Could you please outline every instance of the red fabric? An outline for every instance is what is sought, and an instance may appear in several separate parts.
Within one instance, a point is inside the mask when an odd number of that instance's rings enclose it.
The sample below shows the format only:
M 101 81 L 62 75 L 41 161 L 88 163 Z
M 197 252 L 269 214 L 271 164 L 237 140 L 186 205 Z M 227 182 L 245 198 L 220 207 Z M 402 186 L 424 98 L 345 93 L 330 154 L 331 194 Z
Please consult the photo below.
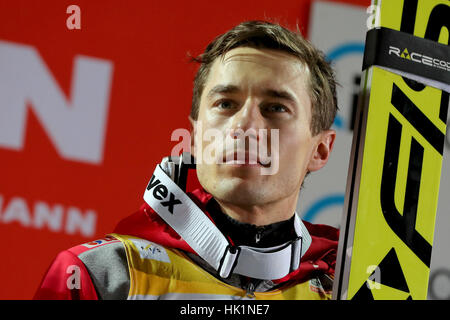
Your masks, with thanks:
M 86 268 L 77 255 L 90 248 L 80 245 L 60 253 L 51 265 L 33 299 L 71 300 L 98 299 L 95 288 Z M 312 238 L 311 246 L 301 260 L 300 268 L 275 282 L 279 283 L 291 280 L 302 282 L 310 279 L 315 273 L 320 272 L 334 276 L 339 230 L 326 225 L 316 225 L 304 222 Z M 194 253 L 192 248 L 146 204 L 143 204 L 138 211 L 119 222 L 114 231 L 116 233 L 129 235 L 143 238 L 169 248 L 175 248 Z M 187 195 L 211 218 L 209 214 L 205 209 L 206 203 L 213 197 L 202 189 L 197 189 Z M 77 272 L 80 282 L 79 289 L 70 287 L 71 280 L 75 275 L 73 271 L 74 266 L 78 267 Z M 104 240 L 111 241 L 111 238 Z
M 300 268 L 281 279 L 276 280 L 277 283 L 292 280 L 302 282 L 310 279 L 315 273 L 320 272 L 333 276 L 335 269 L 337 248 L 339 236 L 339 230 L 330 226 L 318 224 L 313 224 L 303 221 L 312 238 L 311 246 L 302 258 Z M 169 226 L 161 219 L 155 211 L 146 204 L 143 204 L 139 211 L 121 221 L 113 231 L 120 234 L 125 234 L 143 238 L 170 248 L 175 248 L 195 253 L 191 247 Z M 205 210 L 206 204 L 212 196 L 202 189 L 197 189 L 187 195 L 210 217 L 209 213 Z
M 81 260 L 73 253 L 69 250 L 65 250 L 58 254 L 54 261 L 49 268 L 40 285 L 33 299 L 36 300 L 97 300 L 98 298 L 96 291 L 88 272 Z M 74 278 L 79 277 L 78 280 Z
M 302 282 L 310 279 L 315 273 L 320 272 L 327 274 L 334 277 L 335 268 L 336 262 L 337 248 L 339 237 L 339 230 L 327 225 L 317 224 L 313 224 L 303 221 L 311 236 L 312 242 L 310 247 L 301 260 L 300 268 L 289 274 L 285 277 L 273 282 L 280 283 L 289 280 L 296 280 Z
M 179 249 L 193 253 L 195 252 L 170 226 L 166 224 L 152 208 L 148 204 L 144 203 L 137 212 L 122 220 L 119 223 L 114 230 L 114 233 L 130 235 L 145 239 L 159 244 L 166 247 Z M 192 192 L 188 192 L 188 196 L 210 217 L 205 208 L 206 203 L 211 199 L 211 195 L 199 188 Z

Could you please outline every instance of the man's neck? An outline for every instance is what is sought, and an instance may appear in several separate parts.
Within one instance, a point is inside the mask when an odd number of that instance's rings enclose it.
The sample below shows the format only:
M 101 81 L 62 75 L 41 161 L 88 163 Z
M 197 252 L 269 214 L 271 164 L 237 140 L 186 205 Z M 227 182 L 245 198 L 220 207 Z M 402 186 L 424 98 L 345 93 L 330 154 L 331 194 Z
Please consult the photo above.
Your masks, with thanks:
M 271 247 L 285 243 L 296 238 L 296 234 L 294 226 L 294 218 L 293 213 L 290 218 L 278 222 L 267 224 L 263 226 L 259 226 L 249 223 L 239 222 L 223 212 L 220 206 L 216 200 L 213 197 L 207 204 L 206 209 L 217 226 L 221 231 L 225 235 L 232 241 L 234 245 L 245 245 L 255 247 Z
M 221 211 L 230 217 L 242 223 L 251 224 L 257 226 L 263 226 L 287 220 L 291 218 L 295 211 L 298 194 L 294 197 L 289 197 L 272 203 L 268 203 L 261 205 L 247 205 L 249 206 L 238 205 L 215 198 L 215 199 L 220 207 Z

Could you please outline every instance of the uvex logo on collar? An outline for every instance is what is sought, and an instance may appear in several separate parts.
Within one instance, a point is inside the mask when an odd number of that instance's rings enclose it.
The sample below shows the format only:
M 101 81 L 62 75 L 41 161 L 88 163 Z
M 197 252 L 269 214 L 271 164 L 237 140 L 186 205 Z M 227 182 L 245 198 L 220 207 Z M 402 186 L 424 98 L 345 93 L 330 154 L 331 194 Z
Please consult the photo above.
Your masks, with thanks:
M 268 280 L 280 279 L 299 267 L 301 257 L 308 249 L 312 240 L 306 228 L 302 223 L 299 217 L 295 213 L 294 224 L 297 238 L 278 246 L 265 248 L 256 248 L 247 246 L 231 247 L 227 239 L 208 217 L 186 193 L 179 187 L 163 169 L 161 165 L 157 165 L 154 173 L 144 193 L 144 199 L 173 230 L 201 257 L 216 270 L 217 270 L 222 278 L 226 278 L 233 274 L 238 274 L 252 278 Z
M 155 179 L 155 175 L 152 175 L 151 179 L 147 187 L 148 192 L 149 191 L 153 188 L 153 197 L 158 200 L 161 201 L 166 198 L 169 192 L 166 186 L 161 183 L 159 179 Z M 174 194 L 170 191 L 169 200 L 161 202 L 161 206 L 168 207 L 169 212 L 173 215 L 173 210 L 175 205 L 182 204 L 181 200 L 176 199 Z

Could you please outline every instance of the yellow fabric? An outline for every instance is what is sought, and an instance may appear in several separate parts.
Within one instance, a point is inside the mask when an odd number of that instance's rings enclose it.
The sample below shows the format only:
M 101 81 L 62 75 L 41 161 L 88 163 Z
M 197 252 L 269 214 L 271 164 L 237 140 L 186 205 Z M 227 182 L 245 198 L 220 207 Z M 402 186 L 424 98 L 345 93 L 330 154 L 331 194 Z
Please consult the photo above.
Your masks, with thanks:
M 111 234 L 123 243 L 126 250 L 130 277 L 130 287 L 128 299 L 242 299 L 275 300 L 285 299 L 292 300 L 302 300 L 331 299 L 331 293 L 323 290 L 320 285 L 320 280 L 314 279 L 298 284 L 286 286 L 277 290 L 265 292 L 255 292 L 253 296 L 248 295 L 245 290 L 226 284 L 213 276 L 196 264 L 185 254 L 181 250 L 167 248 L 144 239 L 125 235 Z

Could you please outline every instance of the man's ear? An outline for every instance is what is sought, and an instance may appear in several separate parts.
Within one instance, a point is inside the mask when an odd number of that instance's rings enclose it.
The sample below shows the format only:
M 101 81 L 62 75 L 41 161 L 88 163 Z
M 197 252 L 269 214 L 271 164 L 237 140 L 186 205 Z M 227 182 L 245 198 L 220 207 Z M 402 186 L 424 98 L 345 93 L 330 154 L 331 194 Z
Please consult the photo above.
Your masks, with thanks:
M 322 168 L 328 161 L 330 155 L 332 151 L 334 143 L 336 136 L 336 131 L 331 129 L 320 132 L 317 137 L 318 141 L 307 168 L 311 172 L 316 171 Z
M 191 155 L 195 155 L 195 136 L 197 128 L 197 121 L 195 120 L 189 115 L 188 117 L 190 124 L 190 151 Z

